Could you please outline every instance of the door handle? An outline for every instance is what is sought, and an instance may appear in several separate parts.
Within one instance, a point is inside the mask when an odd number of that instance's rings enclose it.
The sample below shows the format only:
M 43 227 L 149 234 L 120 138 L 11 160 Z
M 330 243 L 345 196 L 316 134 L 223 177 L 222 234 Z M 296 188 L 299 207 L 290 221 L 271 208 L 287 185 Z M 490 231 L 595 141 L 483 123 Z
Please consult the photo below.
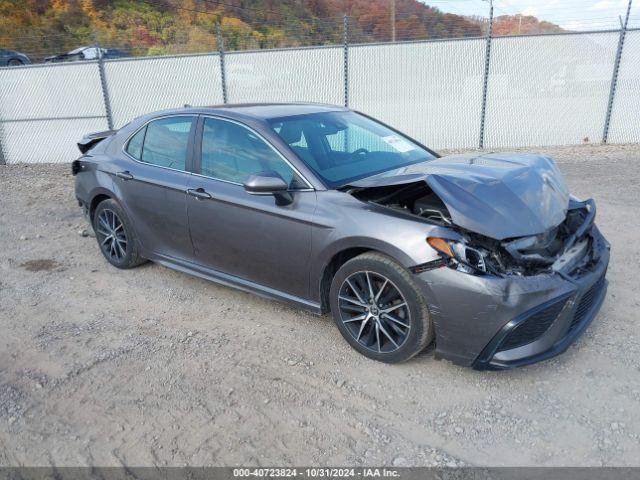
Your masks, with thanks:
M 198 188 L 196 189 L 189 189 L 187 190 L 187 194 L 196 198 L 200 200 L 210 199 L 213 197 L 202 188 Z
M 122 171 L 124 172 L 117 172 L 115 175 L 119 178 L 123 179 L 124 180 L 131 180 L 135 177 L 127 171 Z

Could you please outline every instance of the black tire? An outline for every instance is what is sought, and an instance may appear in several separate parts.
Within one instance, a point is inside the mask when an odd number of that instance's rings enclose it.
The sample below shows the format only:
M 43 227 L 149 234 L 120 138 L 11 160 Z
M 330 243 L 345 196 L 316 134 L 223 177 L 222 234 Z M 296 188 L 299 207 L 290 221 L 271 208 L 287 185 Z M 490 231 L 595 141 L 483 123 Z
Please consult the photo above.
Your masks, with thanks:
M 23 65 L 23 62 L 19 59 L 13 58 L 8 61 L 8 66 L 16 66 Z
M 139 243 L 131 222 L 124 211 L 117 202 L 112 199 L 107 199 L 98 204 L 93 215 L 93 227 L 100 250 L 107 261 L 112 265 L 121 269 L 129 269 L 137 266 L 147 261 L 139 254 Z M 114 241 L 112 233 L 115 229 L 117 241 Z
M 408 360 L 422 351 L 434 340 L 434 328 L 430 318 L 426 301 L 421 292 L 408 271 L 392 259 L 379 253 L 369 252 L 360 255 L 346 262 L 336 273 L 332 281 L 330 293 L 330 304 L 333 318 L 346 341 L 356 350 L 369 358 L 388 363 L 398 363 Z M 385 303 L 386 299 L 395 295 L 394 288 L 400 296 L 390 303 Z M 368 320 L 358 323 L 361 316 L 366 316 Z M 368 292 L 373 293 L 373 303 L 368 303 L 371 296 Z M 375 343 L 367 344 L 373 335 Z M 390 321 L 389 314 L 393 315 L 394 320 Z M 362 306 L 363 300 L 367 307 Z M 393 312 L 381 313 L 388 310 Z

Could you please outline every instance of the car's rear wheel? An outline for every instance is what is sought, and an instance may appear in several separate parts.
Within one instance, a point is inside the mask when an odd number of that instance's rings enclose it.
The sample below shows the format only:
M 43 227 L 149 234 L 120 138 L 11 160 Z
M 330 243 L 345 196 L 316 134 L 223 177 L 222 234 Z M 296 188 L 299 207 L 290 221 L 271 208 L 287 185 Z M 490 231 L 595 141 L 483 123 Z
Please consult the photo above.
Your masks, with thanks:
M 118 268 L 125 269 L 137 266 L 145 261 L 140 255 L 136 236 L 129 219 L 124 211 L 117 202 L 110 198 L 101 202 L 96 208 L 93 218 L 93 226 L 99 247 L 106 260 L 112 265 Z
M 332 315 L 342 335 L 352 347 L 369 358 L 390 363 L 406 361 L 420 352 L 434 339 L 434 329 L 430 319 L 426 302 L 418 287 L 407 270 L 390 258 L 381 254 L 370 252 L 358 256 L 345 263 L 337 272 L 333 279 L 330 294 Z
M 16 66 L 23 65 L 23 63 L 22 61 L 18 59 L 13 58 L 8 61 L 8 65 L 11 66 Z

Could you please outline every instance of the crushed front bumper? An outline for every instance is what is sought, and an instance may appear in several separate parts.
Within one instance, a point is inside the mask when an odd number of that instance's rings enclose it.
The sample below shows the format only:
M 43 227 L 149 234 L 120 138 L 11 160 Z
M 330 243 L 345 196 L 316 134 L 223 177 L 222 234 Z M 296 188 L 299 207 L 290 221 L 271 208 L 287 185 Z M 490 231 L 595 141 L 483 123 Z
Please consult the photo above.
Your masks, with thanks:
M 436 357 L 450 360 L 457 364 L 483 369 L 503 369 L 526 365 L 556 356 L 566 350 L 580 335 L 597 314 L 606 294 L 607 284 L 605 277 L 609 260 L 609 245 L 594 225 L 590 232 L 592 261 L 589 266 L 571 274 L 560 272 L 526 277 L 522 276 L 497 277 L 468 275 L 446 267 L 435 269 L 416 275 L 427 300 L 436 331 Z

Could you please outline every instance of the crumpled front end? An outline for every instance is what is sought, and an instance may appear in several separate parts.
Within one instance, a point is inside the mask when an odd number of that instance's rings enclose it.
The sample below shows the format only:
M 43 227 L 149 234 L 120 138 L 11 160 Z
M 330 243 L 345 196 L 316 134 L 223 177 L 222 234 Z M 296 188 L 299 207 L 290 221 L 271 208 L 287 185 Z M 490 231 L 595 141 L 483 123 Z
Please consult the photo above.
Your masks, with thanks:
M 586 327 L 599 309 L 606 290 L 605 275 L 609 259 L 609 245 L 595 226 L 596 206 L 593 200 L 580 201 L 570 196 L 562 175 L 553 161 L 543 155 L 503 154 L 470 154 L 447 157 L 385 173 L 351 184 L 348 191 L 356 198 L 439 227 L 431 229 L 425 241 L 440 255 L 430 262 L 412 268 L 428 302 L 436 333 L 436 354 L 460 364 L 485 368 L 507 368 L 535 362 L 563 352 Z
M 588 248 L 577 261 L 571 248 L 557 259 L 545 272 L 532 275 L 473 275 L 445 266 L 422 272 L 416 275 L 430 306 L 430 312 L 436 328 L 436 355 L 462 365 L 473 366 L 478 369 L 500 369 L 521 366 L 549 358 L 565 351 L 585 329 L 597 313 L 605 296 L 607 285 L 605 277 L 609 259 L 609 244 L 593 224 L 582 240 L 588 242 Z M 567 265 L 563 268 L 552 268 L 554 264 Z

